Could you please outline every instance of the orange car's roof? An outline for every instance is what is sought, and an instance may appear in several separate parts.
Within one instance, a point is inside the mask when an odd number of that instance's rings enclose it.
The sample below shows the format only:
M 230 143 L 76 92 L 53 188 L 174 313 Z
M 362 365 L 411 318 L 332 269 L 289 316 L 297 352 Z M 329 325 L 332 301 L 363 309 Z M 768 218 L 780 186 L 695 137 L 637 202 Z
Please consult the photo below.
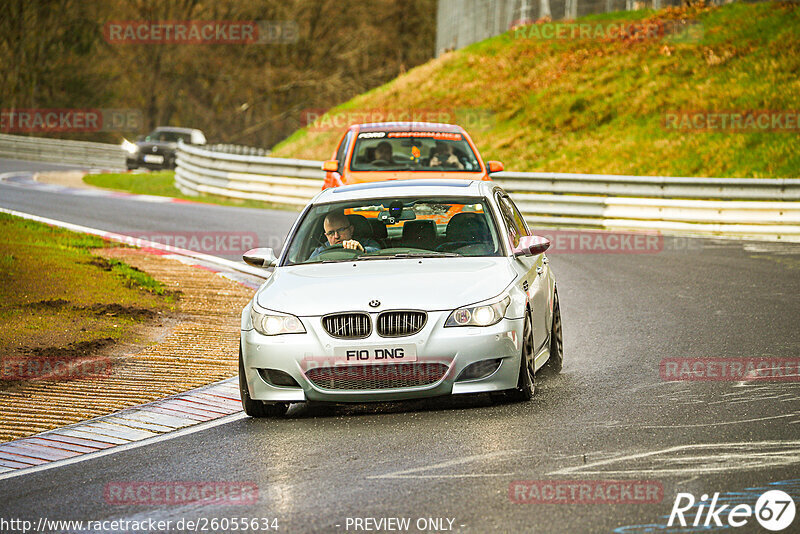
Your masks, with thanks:
M 463 129 L 459 126 L 450 124 L 438 123 L 416 122 L 387 122 L 383 123 L 371 123 L 352 125 L 358 127 L 360 131 L 366 132 L 379 131 L 427 131 L 442 132 L 463 133 Z

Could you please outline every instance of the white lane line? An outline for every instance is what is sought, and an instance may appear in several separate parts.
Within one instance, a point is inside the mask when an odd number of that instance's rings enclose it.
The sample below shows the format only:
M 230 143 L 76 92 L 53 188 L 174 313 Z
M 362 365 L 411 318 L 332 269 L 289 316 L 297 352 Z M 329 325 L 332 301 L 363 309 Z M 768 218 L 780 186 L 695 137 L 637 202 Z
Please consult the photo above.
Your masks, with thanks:
M 426 471 L 450 467 L 479 461 L 510 457 L 518 454 L 523 451 L 515 450 L 507 450 L 505 451 L 499 451 L 456 459 L 448 460 L 443 462 L 410 469 L 392 472 L 381 475 L 377 475 L 366 477 L 372 479 L 413 478 L 461 478 L 491 476 L 509 476 L 514 473 L 461 474 L 439 475 L 428 475 L 414 474 Z
M 661 429 L 711 427 L 747 423 L 785 418 L 790 417 L 796 417 L 800 416 L 800 413 L 793 413 L 757 418 L 747 419 L 732 421 L 727 421 L 712 423 L 682 424 L 658 425 L 622 425 L 625 426 L 633 426 L 644 429 Z
M 119 445 L 106 449 L 81 455 L 76 457 L 52 462 L 11 472 L 0 473 L 0 480 L 3 480 L 76 463 L 149 445 L 187 435 L 246 418 L 246 414 L 240 412 L 209 421 L 164 434 L 129 443 Z
M 761 469 L 800 463 L 800 441 L 761 441 L 763 442 L 714 443 L 683 445 L 652 451 L 627 455 L 617 458 L 592 462 L 587 464 L 564 468 L 548 473 L 548 476 L 559 476 L 581 474 L 642 476 L 640 475 L 695 475 L 736 470 Z M 679 468 L 668 466 L 663 468 L 656 465 L 624 469 L 602 469 L 617 463 L 632 463 L 639 460 L 646 460 L 655 463 L 671 464 L 686 461 L 688 465 Z M 709 451 L 706 455 L 680 456 L 676 453 L 701 451 Z M 781 450 L 764 451 L 767 447 L 783 449 Z

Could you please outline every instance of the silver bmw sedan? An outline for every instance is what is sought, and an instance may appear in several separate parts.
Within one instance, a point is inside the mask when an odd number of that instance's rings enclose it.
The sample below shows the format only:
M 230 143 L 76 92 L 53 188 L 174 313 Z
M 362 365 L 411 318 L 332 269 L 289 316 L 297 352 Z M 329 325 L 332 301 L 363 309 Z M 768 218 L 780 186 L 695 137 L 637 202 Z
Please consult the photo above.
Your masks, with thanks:
M 314 197 L 294 223 L 279 258 L 268 248 L 253 249 L 243 256 L 247 264 L 274 270 L 242 312 L 239 364 L 239 382 L 244 412 L 253 417 L 283 416 L 290 403 L 307 401 L 350 402 L 390 401 L 447 395 L 486 393 L 502 399 L 529 400 L 534 394 L 534 375 L 538 372 L 560 373 L 563 359 L 561 320 L 556 282 L 544 253 L 550 241 L 531 234 L 515 203 L 497 184 L 488 181 L 412 180 L 376 182 L 326 189 Z

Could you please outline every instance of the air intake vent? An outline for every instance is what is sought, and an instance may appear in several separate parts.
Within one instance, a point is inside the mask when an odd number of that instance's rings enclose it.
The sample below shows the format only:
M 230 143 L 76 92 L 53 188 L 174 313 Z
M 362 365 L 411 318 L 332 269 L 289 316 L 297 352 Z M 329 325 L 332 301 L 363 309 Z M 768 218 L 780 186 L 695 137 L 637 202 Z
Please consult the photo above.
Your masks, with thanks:
M 377 329 L 378 334 L 383 337 L 396 337 L 409 336 L 417 333 L 422 330 L 426 322 L 427 316 L 425 312 L 415 311 L 388 311 L 382 313 L 378 316 Z
M 489 360 L 485 360 L 473 363 L 468 366 L 461 372 L 456 381 L 463 381 L 483 379 L 493 374 L 499 367 L 501 363 L 502 359 L 493 359 Z
M 307 378 L 319 388 L 331 390 L 373 390 L 416 387 L 434 384 L 443 378 L 448 369 L 447 365 L 440 363 L 406 363 L 402 364 L 356 365 L 316 368 L 306 371 Z
M 326 332 L 333 337 L 344 339 L 359 339 L 368 337 L 371 333 L 372 325 L 369 315 L 365 313 L 344 313 L 325 316 L 322 319 L 322 325 Z

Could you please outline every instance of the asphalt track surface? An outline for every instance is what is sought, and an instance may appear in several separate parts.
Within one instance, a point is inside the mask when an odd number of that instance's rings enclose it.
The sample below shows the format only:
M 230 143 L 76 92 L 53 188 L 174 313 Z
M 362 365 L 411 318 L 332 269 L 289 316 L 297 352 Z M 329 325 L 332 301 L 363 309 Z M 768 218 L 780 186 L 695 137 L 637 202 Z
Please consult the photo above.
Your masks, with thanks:
M 187 531 L 185 520 L 199 520 L 211 532 L 232 531 L 232 527 L 211 529 L 213 518 L 275 518 L 281 532 L 374 532 L 375 523 L 356 523 L 355 518 L 410 518 L 408 530 L 379 529 L 385 532 L 477 532 L 689 532 L 721 530 L 665 526 L 678 493 L 719 495 L 719 502 L 752 505 L 766 489 L 782 489 L 800 506 L 800 381 L 666 381 L 658 371 L 666 358 L 797 358 L 800 353 L 800 245 L 666 237 L 660 251 L 634 254 L 554 253 L 549 256 L 557 277 L 564 323 L 565 365 L 560 377 L 539 380 L 533 402 L 494 405 L 484 396 L 342 407 L 293 405 L 284 420 L 241 419 L 173 439 L 6 480 L 0 480 L 0 519 L 65 520 L 171 521 L 170 531 Z M 0 206 L 107 230 L 120 231 L 132 228 L 184 231 L 255 229 L 266 242 L 282 239 L 295 213 L 186 204 L 155 204 L 124 199 L 82 198 L 0 183 Z M 103 492 L 116 483 L 169 483 L 182 481 L 248 483 L 259 490 L 256 504 L 116 504 Z M 559 481 L 626 481 L 648 481 L 648 487 L 664 489 L 657 502 L 563 503 L 517 503 L 511 497 L 531 497 L 512 488 L 515 481 Z M 45 164 L 0 161 L 0 172 L 41 170 Z M 743 528 L 730 528 L 725 513 L 720 516 L 727 531 L 765 532 L 751 516 Z M 109 522 L 103 528 L 62 531 L 115 531 Z M 421 520 L 445 518 L 441 527 Z M 684 515 L 691 525 L 697 507 Z M 800 525 L 798 517 L 786 533 Z

